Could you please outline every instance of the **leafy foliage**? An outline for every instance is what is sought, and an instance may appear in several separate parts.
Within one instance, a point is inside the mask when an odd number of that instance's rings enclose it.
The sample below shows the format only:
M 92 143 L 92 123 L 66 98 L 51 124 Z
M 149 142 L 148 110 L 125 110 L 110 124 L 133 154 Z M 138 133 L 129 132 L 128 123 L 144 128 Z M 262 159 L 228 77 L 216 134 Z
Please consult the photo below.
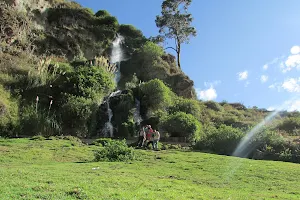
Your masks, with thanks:
M 186 137 L 188 142 L 193 142 L 200 139 L 201 133 L 201 129 L 202 127 L 200 123 L 195 117 L 190 114 L 187 114 L 182 112 L 178 112 L 170 115 L 165 118 L 160 125 L 161 129 L 165 130 L 168 133 L 173 137 Z
M 0 101 L 0 136 L 12 136 L 16 134 L 16 126 L 18 125 L 19 121 L 18 111 L 19 107 L 17 101 L 12 98 L 11 97 L 9 92 L 4 89 L 2 85 L 0 85 L 0 94 L 1 92 Z
M 85 137 L 88 135 L 89 131 L 89 127 L 90 123 L 94 123 L 91 118 L 91 117 L 96 106 L 91 99 L 87 99 L 83 97 L 69 96 L 66 103 L 62 105 L 61 110 L 62 120 L 64 127 L 64 132 L 78 136 Z
M 170 114 L 171 113 L 182 112 L 193 115 L 194 116 L 198 119 L 200 118 L 201 111 L 201 107 L 199 103 L 195 100 L 191 99 L 186 99 L 179 97 L 172 106 L 168 108 Z
M 143 94 L 142 98 L 142 102 L 144 106 L 146 106 L 150 109 L 157 110 L 155 109 L 164 108 L 172 104 L 172 98 L 174 97 L 174 93 L 160 80 L 158 79 L 154 79 L 150 81 L 142 84 L 140 87 Z
M 230 126 L 222 125 L 218 128 L 216 128 L 211 126 L 205 127 L 204 131 L 204 135 L 201 139 L 201 140 L 197 142 L 194 148 L 200 150 L 210 150 L 214 152 L 222 154 L 231 155 L 244 135 L 242 131 L 238 129 L 232 127 Z
M 21 134 L 29 136 L 42 135 L 47 137 L 52 136 L 59 135 L 62 131 L 60 122 L 56 119 L 56 116 L 51 113 L 49 113 L 49 111 L 40 109 L 37 111 L 35 105 L 30 105 L 32 106 L 27 106 L 21 110 L 21 117 L 20 121 L 21 129 Z
M 125 140 L 121 141 L 113 140 L 112 141 L 108 143 L 102 148 L 96 151 L 95 152 L 95 161 L 108 161 L 112 162 L 121 161 L 125 161 L 134 160 L 135 158 L 135 153 L 133 148 L 132 147 L 128 147 Z
M 81 96 L 87 98 L 97 99 L 106 95 L 114 89 L 115 85 L 111 74 L 107 72 L 102 68 L 81 66 L 79 67 L 73 72 L 66 73 L 62 82 L 58 87 L 60 87 L 62 92 L 63 91 L 66 93 L 71 94 L 75 96 Z
M 300 118 L 298 117 L 288 117 L 290 118 L 286 118 L 281 122 L 279 123 L 277 127 L 279 130 L 283 130 L 289 133 L 293 134 L 293 131 L 297 129 L 300 129 Z

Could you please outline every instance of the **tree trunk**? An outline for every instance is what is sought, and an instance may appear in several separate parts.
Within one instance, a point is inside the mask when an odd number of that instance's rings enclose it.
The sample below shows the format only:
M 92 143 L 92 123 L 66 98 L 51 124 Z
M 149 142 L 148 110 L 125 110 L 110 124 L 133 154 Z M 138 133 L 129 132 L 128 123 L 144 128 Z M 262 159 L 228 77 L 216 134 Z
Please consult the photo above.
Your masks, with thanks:
M 177 60 L 178 68 L 181 69 L 180 60 L 180 51 L 181 51 L 180 47 L 180 43 L 178 43 L 177 49 L 176 53 L 177 51 Z

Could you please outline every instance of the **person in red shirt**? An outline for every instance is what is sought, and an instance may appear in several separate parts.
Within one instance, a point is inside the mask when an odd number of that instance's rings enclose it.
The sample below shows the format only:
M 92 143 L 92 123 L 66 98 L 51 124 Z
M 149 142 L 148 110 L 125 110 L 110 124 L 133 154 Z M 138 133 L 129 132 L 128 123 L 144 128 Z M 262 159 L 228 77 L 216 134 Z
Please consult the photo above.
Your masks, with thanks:
M 153 147 L 153 132 L 154 134 L 152 127 L 151 129 L 151 125 L 147 125 L 146 132 L 146 138 L 147 142 L 146 146 L 148 147 L 150 144 L 151 143 Z

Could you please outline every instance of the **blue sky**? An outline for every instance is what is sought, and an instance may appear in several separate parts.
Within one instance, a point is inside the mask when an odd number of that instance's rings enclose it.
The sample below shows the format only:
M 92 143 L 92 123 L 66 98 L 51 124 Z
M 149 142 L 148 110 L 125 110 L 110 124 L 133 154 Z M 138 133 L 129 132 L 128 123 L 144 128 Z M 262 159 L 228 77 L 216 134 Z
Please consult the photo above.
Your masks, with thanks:
M 234 102 L 240 102 L 248 106 L 257 106 L 261 108 L 277 108 L 283 104 L 287 105 L 286 109 L 291 110 L 300 109 L 300 11 L 300 0 L 294 0 L 285 1 L 279 0 L 226 0 L 193 0 L 192 4 L 189 9 L 194 18 L 193 24 L 198 32 L 197 37 L 191 39 L 190 44 L 183 46 L 181 59 L 183 71 L 194 81 L 199 99 Z M 155 24 L 155 16 L 160 14 L 162 0 L 81 0 L 77 0 L 81 5 L 91 8 L 95 11 L 102 9 L 109 11 L 112 15 L 117 17 L 120 24 L 131 24 L 140 29 L 147 37 L 158 35 L 158 30 Z

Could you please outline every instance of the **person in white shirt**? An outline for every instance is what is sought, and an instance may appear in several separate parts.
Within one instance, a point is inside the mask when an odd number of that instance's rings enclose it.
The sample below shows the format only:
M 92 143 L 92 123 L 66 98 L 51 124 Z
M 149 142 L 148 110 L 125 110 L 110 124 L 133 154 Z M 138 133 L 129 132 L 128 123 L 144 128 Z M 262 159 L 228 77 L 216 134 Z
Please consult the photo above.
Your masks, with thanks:
M 143 147 L 144 145 L 144 143 L 146 139 L 146 134 L 144 128 L 145 127 L 142 127 L 139 132 L 139 137 L 137 147 Z
M 153 145 L 153 150 L 157 150 L 158 148 L 158 142 L 160 138 L 160 133 L 156 130 L 154 130 Z

